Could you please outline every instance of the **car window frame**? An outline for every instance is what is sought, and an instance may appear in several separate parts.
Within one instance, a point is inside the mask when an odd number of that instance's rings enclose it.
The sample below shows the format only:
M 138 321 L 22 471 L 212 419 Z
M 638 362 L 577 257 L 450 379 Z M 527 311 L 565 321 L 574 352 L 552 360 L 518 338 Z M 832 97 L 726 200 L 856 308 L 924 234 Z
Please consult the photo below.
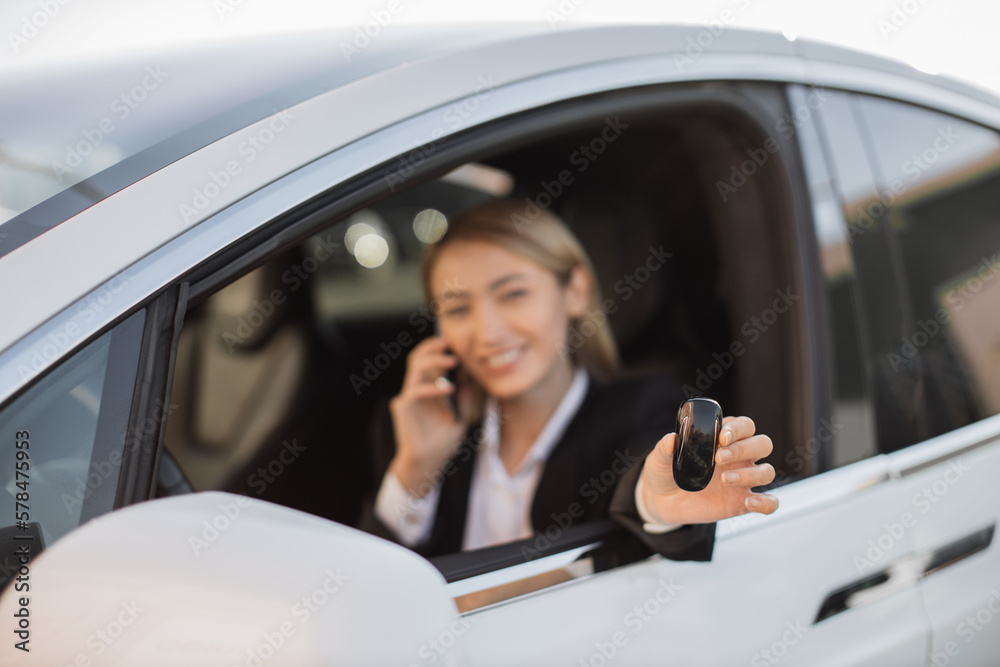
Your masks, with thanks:
M 853 329 L 857 339 L 861 379 L 861 415 L 865 442 L 862 457 L 836 465 L 833 449 L 838 447 L 843 436 L 837 425 L 840 394 L 835 379 L 835 361 L 838 357 L 835 347 L 844 343 L 831 337 L 829 297 L 820 246 L 821 227 L 824 216 L 834 216 L 824 224 L 834 224 L 845 243 L 848 238 L 847 220 L 842 207 L 843 200 L 836 183 L 832 155 L 823 123 L 823 106 L 812 111 L 808 119 L 797 124 L 796 136 L 801 174 L 806 180 L 813 212 L 809 224 L 807 253 L 811 259 L 808 271 L 814 286 L 815 309 L 811 337 L 817 342 L 816 351 L 821 358 L 823 373 L 817 379 L 824 406 L 822 412 L 830 425 L 828 439 L 820 438 L 820 473 L 876 457 L 881 453 L 877 442 L 874 399 L 870 372 L 868 342 L 865 332 L 864 312 L 860 302 L 860 282 L 852 252 L 848 288 L 851 298 Z M 801 107 L 815 87 L 791 83 L 787 89 L 791 107 Z
M 401 163 L 395 156 L 358 176 L 336 184 L 315 198 L 286 210 L 258 226 L 251 233 L 205 260 L 179 278 L 189 283 L 188 306 L 196 306 L 212 293 L 296 244 L 327 228 L 367 205 L 441 175 L 462 164 L 509 151 L 544 138 L 554 127 L 563 130 L 593 122 L 610 114 L 693 105 L 703 108 L 713 104 L 738 112 L 747 122 L 755 123 L 763 136 L 783 108 L 764 111 L 760 100 L 740 85 L 773 87 L 773 96 L 780 106 L 786 104 L 783 83 L 747 81 L 710 81 L 659 84 L 588 94 L 505 116 L 461 131 L 432 143 L 420 165 L 414 165 L 400 189 L 387 187 L 388 177 Z M 452 582 L 520 566 L 530 562 L 521 551 L 535 539 L 529 539 L 474 551 L 464 552 L 430 560 Z M 545 556 L 552 556 L 587 544 L 600 551 L 602 563 L 625 564 L 606 557 L 607 547 L 628 538 L 625 529 L 609 520 L 596 531 L 590 524 L 574 527 L 552 543 Z M 796 180 L 794 168 L 790 178 L 784 173 L 795 212 L 790 217 L 795 228 L 795 220 L 811 220 L 805 186 Z M 805 420 L 818 421 L 817 406 L 811 406 Z M 801 272 L 796 254 L 791 270 Z M 427 149 L 418 145 L 411 153 Z M 159 450 L 166 450 L 161 437 Z M 296 178 L 294 171 L 285 178 Z

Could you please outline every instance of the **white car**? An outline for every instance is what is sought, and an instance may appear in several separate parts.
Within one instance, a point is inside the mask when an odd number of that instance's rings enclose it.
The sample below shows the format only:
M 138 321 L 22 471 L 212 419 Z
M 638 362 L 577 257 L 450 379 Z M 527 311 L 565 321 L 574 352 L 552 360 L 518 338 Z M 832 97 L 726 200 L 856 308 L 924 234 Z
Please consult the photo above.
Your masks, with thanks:
M 0 665 L 682 665 L 996 665 L 1000 656 L 1000 548 L 994 539 L 1000 494 L 1000 98 L 891 62 L 806 41 L 726 28 L 643 26 L 549 30 L 544 25 L 410 29 L 375 23 L 361 29 L 163 53 L 6 76 L 0 158 L 0 475 L 4 490 Z M 398 392 L 409 348 L 434 328 L 417 279 L 420 253 L 456 212 L 503 195 L 556 211 L 576 232 L 597 265 L 610 322 L 629 373 L 667 372 L 773 437 L 779 511 L 719 522 L 711 562 L 681 562 L 621 549 L 623 529 L 609 519 L 542 533 L 531 540 L 431 559 L 351 527 L 374 482 L 367 432 L 378 404 Z M 656 271 L 644 262 L 654 248 L 671 255 Z

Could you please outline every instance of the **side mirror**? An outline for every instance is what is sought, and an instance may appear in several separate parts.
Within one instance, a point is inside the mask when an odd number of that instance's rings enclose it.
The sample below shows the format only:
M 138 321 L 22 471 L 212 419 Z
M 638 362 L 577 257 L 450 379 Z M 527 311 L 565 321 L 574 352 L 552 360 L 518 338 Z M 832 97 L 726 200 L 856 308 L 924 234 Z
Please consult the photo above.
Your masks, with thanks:
M 148 501 L 95 519 L 68 534 L 30 562 L 30 592 L 17 592 L 9 586 L 0 599 L 0 616 L 9 620 L 27 603 L 30 652 L 19 655 L 18 665 L 238 665 L 266 667 L 330 664 L 414 664 L 426 662 L 435 651 L 444 664 L 466 664 L 461 635 L 465 626 L 438 570 L 411 550 L 346 526 L 274 504 L 228 493 L 207 492 Z

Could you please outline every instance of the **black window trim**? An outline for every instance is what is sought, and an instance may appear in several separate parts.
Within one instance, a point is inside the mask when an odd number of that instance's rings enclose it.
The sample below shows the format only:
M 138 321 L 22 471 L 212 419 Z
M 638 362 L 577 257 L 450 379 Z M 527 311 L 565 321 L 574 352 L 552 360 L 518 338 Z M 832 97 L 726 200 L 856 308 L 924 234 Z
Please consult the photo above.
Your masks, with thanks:
M 109 353 L 103 385 L 94 446 L 88 472 L 96 473 L 101 481 L 92 488 L 87 480 L 89 493 L 85 494 L 81 511 L 80 524 L 113 508 L 121 471 L 122 455 L 125 445 L 129 410 L 125 406 L 131 407 L 141 354 L 141 346 L 146 318 L 146 309 L 142 307 L 110 330 L 110 340 Z M 58 372 L 58 364 L 50 371 Z
M 122 457 L 121 474 L 114 505 L 115 509 L 155 497 L 160 447 L 164 438 L 178 341 L 187 307 L 188 283 L 182 282 L 163 291 L 149 303 L 140 354 L 140 364 L 136 377 Z
M 546 539 L 543 546 L 537 536 L 495 546 L 469 551 L 458 552 L 430 558 L 430 563 L 437 568 L 449 583 L 504 569 L 581 547 L 600 544 L 599 550 L 609 554 L 613 552 L 612 547 L 619 544 L 628 537 L 627 531 L 611 519 L 602 519 L 569 527 L 554 539 Z M 637 559 L 615 559 L 615 567 Z

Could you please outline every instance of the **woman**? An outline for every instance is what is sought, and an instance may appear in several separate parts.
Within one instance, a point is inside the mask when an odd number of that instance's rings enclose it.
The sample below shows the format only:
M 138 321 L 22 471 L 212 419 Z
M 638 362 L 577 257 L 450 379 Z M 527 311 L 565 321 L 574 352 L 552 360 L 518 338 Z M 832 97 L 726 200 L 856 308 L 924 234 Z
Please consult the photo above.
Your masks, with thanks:
M 683 395 L 677 382 L 663 376 L 631 381 L 615 379 L 618 358 L 589 259 L 566 226 L 548 210 L 527 221 L 523 203 L 500 199 L 475 208 L 453 221 L 444 237 L 428 249 L 423 262 L 422 283 L 438 317 L 439 334 L 423 340 L 409 353 L 402 391 L 389 402 L 390 424 L 375 424 L 376 448 L 382 452 L 378 495 L 367 503 L 360 527 L 400 542 L 428 556 L 477 548 L 542 534 L 553 540 L 567 526 L 612 515 L 658 553 L 677 559 L 710 560 L 716 520 L 750 512 L 773 513 L 778 499 L 749 491 L 775 479 L 770 464 L 753 465 L 773 448 L 748 417 L 725 418 L 713 480 L 705 490 L 693 494 L 677 488 L 672 476 L 673 422 Z

